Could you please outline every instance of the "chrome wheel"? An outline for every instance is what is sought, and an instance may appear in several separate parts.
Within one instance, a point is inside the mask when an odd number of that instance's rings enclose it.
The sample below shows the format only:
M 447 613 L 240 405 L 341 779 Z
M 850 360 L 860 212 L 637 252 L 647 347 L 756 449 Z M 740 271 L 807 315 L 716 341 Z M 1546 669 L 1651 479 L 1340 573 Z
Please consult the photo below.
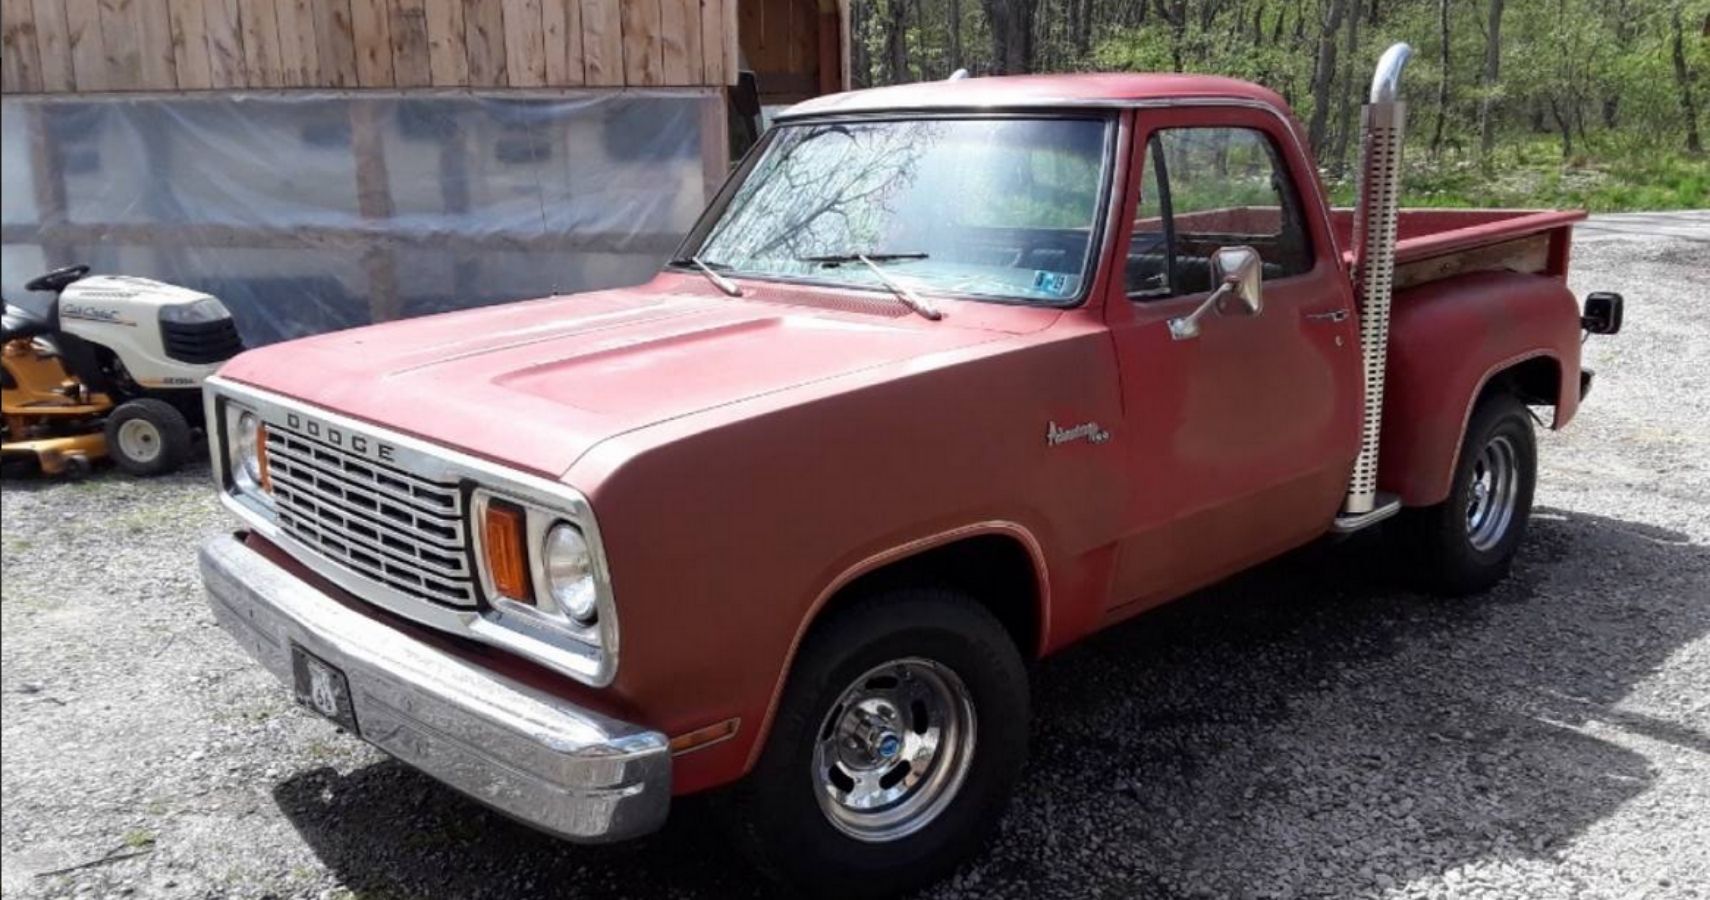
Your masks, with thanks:
M 1519 474 L 1518 450 L 1507 436 L 1497 435 L 1486 444 L 1475 461 L 1470 475 L 1471 489 L 1466 511 L 1466 529 L 1471 546 L 1480 551 L 1487 551 L 1498 544 L 1507 533 L 1514 517 L 1518 492 Z
M 117 433 L 119 451 L 126 457 L 138 463 L 151 463 L 161 454 L 163 442 L 160 430 L 154 423 L 140 418 L 133 418 L 121 423 Z
M 889 661 L 866 672 L 845 689 L 824 718 L 817 735 L 812 761 L 815 792 L 822 811 L 833 825 L 847 835 L 863 841 L 880 842 L 903 838 L 928 824 L 948 806 L 967 775 L 975 745 L 976 725 L 972 699 L 960 677 L 948 668 L 920 657 Z

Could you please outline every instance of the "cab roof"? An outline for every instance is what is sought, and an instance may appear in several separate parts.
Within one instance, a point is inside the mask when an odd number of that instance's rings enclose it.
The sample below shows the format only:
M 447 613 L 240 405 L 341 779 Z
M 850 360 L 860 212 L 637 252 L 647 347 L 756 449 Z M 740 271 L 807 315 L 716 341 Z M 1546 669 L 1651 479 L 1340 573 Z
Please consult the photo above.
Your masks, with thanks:
M 1219 76 L 1171 74 L 1100 73 L 980 77 L 889 86 L 822 96 L 798 103 L 777 116 L 783 119 L 910 110 L 995 109 L 1066 109 L 1122 106 L 1151 101 L 1209 99 L 1223 101 L 1235 100 L 1262 103 L 1286 115 L 1289 109 L 1281 97 L 1268 89 L 1249 82 Z

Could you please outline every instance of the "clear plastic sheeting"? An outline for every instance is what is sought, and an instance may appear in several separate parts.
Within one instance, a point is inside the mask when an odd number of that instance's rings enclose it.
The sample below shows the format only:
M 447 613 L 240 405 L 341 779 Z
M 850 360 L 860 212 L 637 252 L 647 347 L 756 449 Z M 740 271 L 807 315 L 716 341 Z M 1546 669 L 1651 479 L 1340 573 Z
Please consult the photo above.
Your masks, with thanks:
M 0 286 L 10 302 L 39 306 L 46 298 L 24 294 L 22 283 L 53 266 L 82 262 L 98 271 L 151 277 L 216 294 L 231 308 L 247 343 L 254 345 L 391 318 L 640 282 L 649 277 L 688 231 L 722 169 L 705 149 L 722 143 L 723 133 L 703 135 L 703 128 L 723 120 L 722 98 L 715 91 L 665 90 L 536 95 L 270 93 L 81 98 L 6 98 L 3 103 Z

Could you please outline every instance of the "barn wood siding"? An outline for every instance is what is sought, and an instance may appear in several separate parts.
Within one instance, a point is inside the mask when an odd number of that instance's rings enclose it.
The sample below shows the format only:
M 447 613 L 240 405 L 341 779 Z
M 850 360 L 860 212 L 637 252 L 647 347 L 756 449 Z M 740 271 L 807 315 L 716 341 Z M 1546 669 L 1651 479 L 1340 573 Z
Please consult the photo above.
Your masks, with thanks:
M 132 91 L 329 88 L 663 86 L 721 85 L 734 81 L 739 0 L 5 0 L 1 87 L 8 94 Z

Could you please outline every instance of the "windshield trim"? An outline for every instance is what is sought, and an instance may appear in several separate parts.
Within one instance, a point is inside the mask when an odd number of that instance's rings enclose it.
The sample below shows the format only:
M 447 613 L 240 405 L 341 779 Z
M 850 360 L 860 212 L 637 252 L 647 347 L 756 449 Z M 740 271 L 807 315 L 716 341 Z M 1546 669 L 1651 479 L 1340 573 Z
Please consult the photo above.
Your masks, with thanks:
M 1088 301 L 1104 255 L 1104 241 L 1113 206 L 1111 199 L 1117 169 L 1115 157 L 1119 142 L 1118 111 L 1105 108 L 1015 108 L 999 110 L 971 109 L 932 111 L 865 112 L 842 115 L 818 115 L 782 122 L 767 130 L 747 153 L 705 209 L 671 259 L 698 256 L 711 231 L 779 133 L 785 129 L 848 122 L 908 122 L 926 120 L 1066 119 L 1098 122 L 1104 125 L 1101 173 L 1083 278 L 1077 294 L 1057 299 L 952 291 L 911 282 L 910 287 L 923 296 L 1057 310 L 1078 307 Z M 885 293 L 891 292 L 882 284 L 859 284 L 841 280 L 730 269 L 720 272 L 730 278 L 760 282 Z

